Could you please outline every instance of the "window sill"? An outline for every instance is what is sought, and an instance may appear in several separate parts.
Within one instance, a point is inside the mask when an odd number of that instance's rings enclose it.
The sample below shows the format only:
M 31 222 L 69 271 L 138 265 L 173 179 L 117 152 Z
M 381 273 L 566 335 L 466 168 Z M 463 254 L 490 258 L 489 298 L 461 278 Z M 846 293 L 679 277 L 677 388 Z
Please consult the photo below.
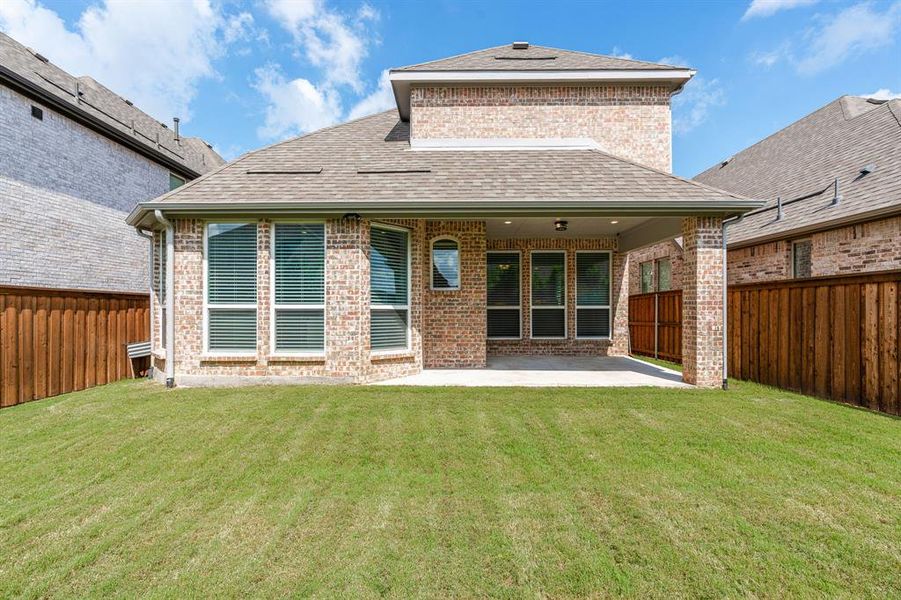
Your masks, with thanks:
M 321 364 L 325 362 L 326 358 L 324 354 L 297 354 L 293 355 L 289 354 L 275 354 L 267 356 L 267 363 L 317 363 Z
M 370 360 L 373 362 L 398 360 L 415 359 L 416 357 L 415 353 L 411 350 L 401 350 L 397 351 L 374 351 L 370 353 Z
M 243 355 L 225 354 L 221 355 L 211 354 L 203 354 L 200 359 L 200 363 L 232 363 L 239 364 L 256 363 L 257 359 L 256 355 Z

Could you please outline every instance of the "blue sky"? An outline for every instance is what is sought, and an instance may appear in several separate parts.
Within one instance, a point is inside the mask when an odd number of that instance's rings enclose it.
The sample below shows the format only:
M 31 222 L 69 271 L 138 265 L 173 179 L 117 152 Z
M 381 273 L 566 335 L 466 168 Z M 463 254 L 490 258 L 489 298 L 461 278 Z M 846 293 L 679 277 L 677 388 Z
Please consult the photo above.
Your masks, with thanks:
M 228 158 L 290 136 L 391 106 L 384 70 L 523 39 L 535 44 L 656 61 L 684 63 L 698 70 L 698 75 L 674 101 L 674 172 L 688 178 L 843 94 L 893 96 L 901 93 L 901 0 L 860 2 L 801 0 L 750 0 L 731 2 L 464 2 L 448 0 L 405 2 L 306 0 L 173 0 L 157 1 L 3 0 L 0 4 L 0 29 L 39 51 L 71 73 L 91 75 L 162 121 L 180 115 L 184 134 L 202 136 Z

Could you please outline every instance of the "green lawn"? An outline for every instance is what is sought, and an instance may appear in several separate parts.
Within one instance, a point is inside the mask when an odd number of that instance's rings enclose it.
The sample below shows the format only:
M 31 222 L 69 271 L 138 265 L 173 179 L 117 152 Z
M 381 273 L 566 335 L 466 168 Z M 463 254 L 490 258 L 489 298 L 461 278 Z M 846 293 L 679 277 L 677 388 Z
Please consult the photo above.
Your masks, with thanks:
M 455 389 L 292 387 L 169 391 L 143 380 L 115 385 L 0 410 L 0 596 L 325 596 L 678 597 L 901 596 L 901 420 L 737 381 L 729 392 L 649 389 Z

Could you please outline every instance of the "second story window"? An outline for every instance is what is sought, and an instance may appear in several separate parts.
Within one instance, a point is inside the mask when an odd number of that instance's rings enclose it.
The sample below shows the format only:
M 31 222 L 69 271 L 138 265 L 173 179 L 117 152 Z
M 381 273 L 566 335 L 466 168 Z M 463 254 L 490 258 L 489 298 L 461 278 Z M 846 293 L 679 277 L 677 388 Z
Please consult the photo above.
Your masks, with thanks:
M 175 189 L 185 184 L 186 180 L 183 178 L 170 172 L 169 177 L 169 187 L 170 191 Z

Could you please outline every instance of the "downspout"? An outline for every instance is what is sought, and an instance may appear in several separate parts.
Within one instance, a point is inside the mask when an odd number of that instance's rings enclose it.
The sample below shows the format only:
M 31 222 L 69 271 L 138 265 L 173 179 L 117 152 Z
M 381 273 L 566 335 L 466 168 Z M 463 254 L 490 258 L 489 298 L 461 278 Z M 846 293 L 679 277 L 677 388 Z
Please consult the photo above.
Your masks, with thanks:
M 153 302 L 153 255 L 154 251 L 153 238 L 153 234 L 136 226 L 136 231 L 139 236 L 143 237 L 149 241 L 148 264 L 149 296 L 151 304 Z M 154 329 L 151 325 L 150 330 L 150 340 L 151 348 L 154 348 Z M 152 373 L 153 366 L 151 361 L 150 369 L 149 373 Z
M 166 388 L 174 388 L 174 295 L 173 291 L 174 281 L 174 228 L 171 222 L 165 218 L 161 210 L 154 210 L 155 219 L 166 228 L 166 312 L 167 316 L 166 321 Z
M 727 238 L 727 226 L 732 223 L 740 220 L 741 216 L 724 219 L 722 223 L 722 249 L 723 257 L 722 261 L 723 299 L 723 310 L 722 363 L 722 390 L 728 390 L 728 284 L 727 265 L 728 261 Z

